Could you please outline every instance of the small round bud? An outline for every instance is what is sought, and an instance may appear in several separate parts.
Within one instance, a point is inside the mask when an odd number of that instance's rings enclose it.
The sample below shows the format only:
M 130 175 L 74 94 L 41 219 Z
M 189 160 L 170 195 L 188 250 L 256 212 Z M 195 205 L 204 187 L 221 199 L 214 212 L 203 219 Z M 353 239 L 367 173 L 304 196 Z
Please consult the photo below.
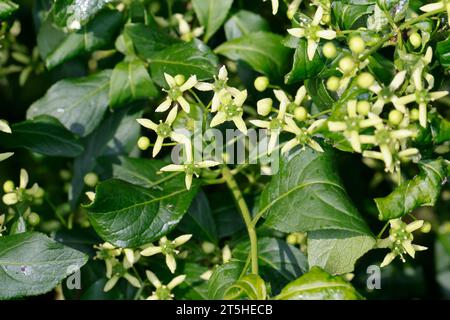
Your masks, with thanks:
M 357 81 L 358 86 L 364 89 L 366 89 L 373 85 L 373 84 L 375 80 L 372 74 L 371 74 L 367 72 L 363 72 L 358 76 Z
M 333 42 L 330 41 L 325 44 L 322 49 L 323 54 L 326 58 L 331 59 L 336 57 L 337 53 L 336 47 Z
M 62 180 L 66 181 L 70 180 L 71 176 L 71 172 L 69 170 L 63 169 L 61 170 L 60 170 L 59 174 Z
M 330 23 L 331 19 L 331 15 L 329 14 L 324 14 L 322 17 L 321 21 L 325 24 L 326 24 Z
M 351 72 L 355 67 L 355 63 L 352 57 L 348 56 L 344 57 L 339 61 L 339 67 L 343 73 L 347 74 Z
M 148 149 L 150 145 L 150 141 L 147 137 L 143 136 L 141 136 L 138 140 L 137 144 L 139 149 L 142 150 L 146 150 Z
M 335 76 L 332 76 L 327 80 L 326 85 L 327 89 L 331 91 L 335 91 L 338 90 L 340 84 L 340 80 L 339 78 Z
M 354 36 L 350 38 L 349 43 L 349 47 L 351 51 L 357 54 L 359 54 L 363 52 L 365 48 L 365 43 L 363 39 L 359 36 Z
M 176 85 L 180 86 L 184 84 L 186 80 L 184 76 L 185 75 L 179 74 L 177 75 L 176 75 L 174 79 L 176 84 Z
M 213 243 L 205 241 L 205 242 L 202 243 L 202 249 L 205 254 L 211 254 L 215 249 L 215 245 Z
M 357 112 L 361 115 L 365 116 L 369 114 L 371 107 L 370 103 L 367 101 L 358 101 L 357 104 Z
M 415 32 L 409 36 L 409 40 L 411 44 L 414 48 L 416 48 L 420 47 L 422 43 L 422 39 L 419 33 Z
M 414 121 L 417 121 L 419 118 L 419 110 L 416 108 L 414 108 L 410 110 L 410 119 Z
M 32 212 L 28 215 L 27 220 L 28 224 L 32 226 L 37 226 L 40 222 L 40 217 L 37 213 L 33 212 Z
M 38 199 L 44 197 L 45 193 L 44 189 L 40 187 L 38 187 L 33 194 L 34 197 Z
M 268 78 L 264 76 L 259 76 L 261 77 L 257 77 L 254 82 L 254 87 L 260 92 L 262 92 L 266 90 L 269 84 L 270 83 Z
M 427 221 L 426 220 L 420 230 L 423 233 L 429 233 L 431 231 L 432 227 L 431 223 Z
M 294 111 L 294 116 L 297 121 L 305 121 L 307 118 L 308 114 L 307 110 L 303 107 L 297 107 Z
M 294 233 L 292 233 L 288 235 L 286 239 L 287 243 L 291 244 L 292 245 L 296 245 L 298 243 L 297 240 L 297 235 Z
M 389 122 L 393 125 L 399 125 L 403 119 L 403 114 L 399 111 L 395 109 L 391 111 L 390 112 L 388 118 Z
M 98 177 L 95 173 L 91 172 L 84 176 L 84 183 L 88 186 L 90 187 L 94 187 L 98 182 Z
M 3 185 L 3 191 L 6 193 L 12 192 L 14 190 L 15 186 L 13 181 L 9 180 L 7 180 Z
M 266 116 L 270 113 L 272 108 L 273 102 L 271 98 L 266 98 L 259 100 L 257 103 L 257 113 L 262 116 Z

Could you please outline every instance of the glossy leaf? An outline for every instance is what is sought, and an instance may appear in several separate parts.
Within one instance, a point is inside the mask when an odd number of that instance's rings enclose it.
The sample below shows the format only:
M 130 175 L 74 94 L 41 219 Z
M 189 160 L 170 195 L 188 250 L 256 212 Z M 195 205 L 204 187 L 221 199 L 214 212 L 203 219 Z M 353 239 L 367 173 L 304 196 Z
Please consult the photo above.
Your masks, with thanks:
M 448 166 L 443 159 L 438 159 L 431 161 L 424 161 L 419 163 L 421 172 L 411 180 L 403 183 L 387 196 L 382 198 L 376 198 L 375 202 L 379 211 L 379 219 L 384 221 L 401 217 L 417 208 L 421 206 L 430 206 L 434 205 L 440 194 L 440 190 L 448 175 Z
M 395 74 L 395 66 L 392 61 L 386 58 L 379 54 L 376 53 L 371 55 L 368 59 L 369 61 L 368 68 L 372 74 L 376 77 L 376 79 L 380 81 L 386 85 L 389 85 L 393 78 Z
M 307 79 L 304 83 L 306 89 L 308 94 L 311 98 L 315 105 L 317 106 L 318 110 L 323 111 L 331 108 L 335 101 L 330 95 L 328 91 L 325 86 L 324 82 L 321 78 L 317 77 L 310 78 L 312 79 Z
M 205 29 L 204 40 L 206 43 L 213 36 L 222 25 L 225 20 L 232 5 L 233 0 L 223 0 L 219 1 L 213 0 L 192 0 L 192 5 L 195 12 L 201 24 Z
M 286 286 L 279 295 L 274 298 L 278 300 L 359 300 L 364 298 L 353 288 L 353 286 L 339 276 L 332 276 L 318 267 L 313 267 L 310 271 Z
M 208 282 L 208 298 L 212 300 L 224 300 L 226 292 L 239 278 L 244 266 L 244 263 L 237 261 L 231 261 L 217 267 L 214 271 L 211 277 Z
M 324 66 L 324 63 L 322 59 L 317 50 L 312 60 L 310 61 L 307 55 L 307 40 L 301 39 L 295 51 L 293 65 L 291 70 L 285 77 L 285 83 L 290 84 L 298 82 L 307 79 L 316 77 L 320 73 Z
M 253 274 L 247 274 L 234 283 L 227 291 L 225 295 L 225 299 L 230 300 L 236 299 L 242 295 L 246 296 L 251 300 L 265 300 L 267 295 L 266 286 L 264 280 L 260 276 Z
M 57 43 L 53 49 L 48 55 L 45 60 L 46 65 L 48 69 L 53 69 L 52 68 L 78 56 L 83 54 L 92 52 L 112 44 L 122 23 L 122 14 L 117 11 L 106 10 L 99 13 L 93 20 L 76 32 L 71 33 L 62 38 L 61 37 L 61 42 Z
M 58 26 L 62 28 L 66 27 L 83 26 L 102 9 L 109 3 L 113 0 L 55 0 L 52 10 L 54 21 Z
M 27 111 L 27 118 L 32 119 L 40 115 L 47 115 L 52 116 L 59 120 L 65 127 L 77 135 L 86 136 L 95 129 L 102 119 L 108 105 L 108 96 L 111 71 L 106 70 L 90 76 L 81 78 L 62 80 L 53 85 L 42 98 L 33 103 Z
M 232 60 L 241 60 L 245 62 L 256 71 L 265 75 L 272 79 L 280 79 L 284 76 L 289 58 L 290 49 L 283 46 L 281 36 L 267 32 L 249 33 L 240 38 L 234 39 L 224 43 L 214 50 L 218 54 L 223 55 Z
M 440 42 L 439 41 L 436 48 L 438 58 L 440 63 L 444 68 L 447 72 L 450 68 L 450 37 L 445 40 Z
M 231 40 L 241 37 L 248 34 L 257 32 L 262 31 L 270 31 L 270 27 L 266 20 L 261 16 L 250 11 L 245 10 L 241 10 L 235 14 L 226 22 L 224 27 L 225 31 L 226 39 Z
M 8 299 L 18 297 L 43 294 L 51 290 L 64 278 L 80 269 L 87 261 L 87 256 L 80 252 L 65 246 L 55 241 L 40 233 L 34 232 L 28 232 L 15 235 L 0 237 L 0 299 Z
M 161 87 L 166 86 L 166 82 L 164 78 L 164 72 L 173 75 L 182 74 L 187 78 L 192 75 L 196 75 L 198 80 L 208 80 L 213 78 L 217 71 L 218 65 L 218 59 L 210 50 L 207 46 L 197 42 L 191 43 L 183 43 L 175 44 L 165 49 L 154 54 L 150 61 L 151 74 L 154 81 Z
M 338 26 L 343 29 L 356 29 L 360 26 L 365 26 L 365 21 L 364 17 L 373 13 L 374 9 L 373 5 L 361 4 L 348 4 L 343 1 L 332 1 L 332 10 L 334 18 Z
M 133 101 L 145 98 L 154 97 L 158 95 L 158 92 L 149 75 L 144 63 L 141 60 L 135 59 L 130 61 L 124 61 L 117 64 L 111 74 L 109 95 L 110 101 L 110 106 L 113 108 L 117 108 Z
M 94 228 L 102 239 L 120 247 L 137 247 L 151 242 L 158 239 L 172 230 L 179 222 L 189 207 L 197 191 L 195 185 L 188 191 L 185 187 L 183 174 L 177 174 L 171 179 L 157 182 L 152 188 L 144 188 L 124 181 L 113 179 L 100 183 L 96 189 L 96 197 L 94 202 L 87 207 L 90 220 Z

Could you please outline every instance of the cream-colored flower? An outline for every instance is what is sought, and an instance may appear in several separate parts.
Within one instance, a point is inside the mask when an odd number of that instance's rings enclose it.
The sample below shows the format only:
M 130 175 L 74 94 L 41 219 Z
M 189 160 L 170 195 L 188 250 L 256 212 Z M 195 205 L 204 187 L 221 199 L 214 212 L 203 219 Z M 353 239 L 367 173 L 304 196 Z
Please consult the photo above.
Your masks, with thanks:
M 225 89 L 221 89 L 223 90 L 219 93 L 220 104 L 216 114 L 212 119 L 210 125 L 212 128 L 223 123 L 226 121 L 232 121 L 236 126 L 242 133 L 247 134 L 247 128 L 245 123 L 243 119 L 243 105 L 247 97 L 247 90 L 240 91 L 236 90 L 232 93 Z
M 190 105 L 183 95 L 184 92 L 189 90 L 194 87 L 197 83 L 197 79 L 195 75 L 190 76 L 188 80 L 186 81 L 183 80 L 183 76 L 172 77 L 172 76 L 164 72 L 165 80 L 169 86 L 169 90 L 164 90 L 168 94 L 166 99 L 156 108 L 155 112 L 162 112 L 166 111 L 171 107 L 173 102 L 179 103 L 182 108 L 185 112 L 189 113 L 190 109 Z
M 406 75 L 406 71 L 401 71 L 395 75 L 389 86 L 385 87 L 386 86 L 380 86 L 377 82 L 368 89 L 377 94 L 377 99 L 372 108 L 372 112 L 378 115 L 382 112 L 384 105 L 390 102 L 392 102 L 395 108 L 401 112 L 405 114 L 406 109 L 401 103 L 397 103 L 398 99 L 397 94 L 396 96 L 395 91 L 404 83 Z
M 187 42 L 191 41 L 195 38 L 197 38 L 201 36 L 204 32 L 204 28 L 203 26 L 195 28 L 192 30 L 190 25 L 188 23 L 184 18 L 183 15 L 178 13 L 173 16 L 177 20 L 178 24 L 179 31 L 180 37 L 181 39 Z
M 297 28 L 287 29 L 288 33 L 295 37 L 300 38 L 306 37 L 308 43 L 307 46 L 307 51 L 308 59 L 312 60 L 314 56 L 319 43 L 320 39 L 332 40 L 332 39 L 336 38 L 336 33 L 334 30 L 330 29 L 325 30 L 320 27 L 320 23 L 322 19 L 323 13 L 323 8 L 319 5 L 312 21 L 300 26 L 302 27 Z
M 450 0 L 441 0 L 441 1 L 429 4 L 423 5 L 425 6 L 420 7 L 420 11 L 421 10 L 425 12 L 430 12 L 438 10 L 445 9 L 447 12 L 448 18 L 448 22 L 450 26 Z
M 138 123 L 146 128 L 153 130 L 157 133 L 157 138 L 153 147 L 152 156 L 154 157 L 158 154 L 162 147 L 165 138 L 171 138 L 175 137 L 175 133 L 172 129 L 172 125 L 177 115 L 177 108 L 173 108 L 169 113 L 165 121 L 165 122 L 160 121 L 159 125 L 155 123 L 149 119 L 142 118 L 137 120 Z
M 38 186 L 37 182 L 30 188 L 26 189 L 29 181 L 29 177 L 27 171 L 24 169 L 20 169 L 20 180 L 19 187 L 3 195 L 2 199 L 4 203 L 9 206 L 14 205 L 19 202 L 32 202 L 33 200 L 40 199 L 44 196 L 44 190 Z
M 286 131 L 295 134 L 295 137 L 287 142 L 282 148 L 281 151 L 283 153 L 287 153 L 293 148 L 298 145 L 302 145 L 304 147 L 307 145 L 313 149 L 319 152 L 323 152 L 323 150 L 319 143 L 315 141 L 312 137 L 314 130 L 321 126 L 326 120 L 322 119 L 316 121 L 311 124 L 307 129 L 299 128 L 295 122 L 292 118 L 286 117 L 285 119 L 286 125 L 284 129 Z
M 128 270 L 132 267 L 125 263 L 125 258 L 122 264 L 116 258 L 107 260 L 111 262 L 111 272 L 106 274 L 108 279 L 104 287 L 104 292 L 107 292 L 114 288 L 114 287 L 121 278 L 125 279 L 133 286 L 137 288 L 141 288 L 141 284 L 138 278 L 129 273 Z
M 213 83 L 203 82 L 198 82 L 195 87 L 197 89 L 201 91 L 214 91 L 214 93 L 211 104 L 211 111 L 216 113 L 219 108 L 220 104 L 220 94 L 224 89 L 229 91 L 230 87 L 227 85 L 228 79 L 228 72 L 225 66 L 222 66 L 219 71 L 219 74 L 216 76 L 214 76 L 215 81 Z
M 152 271 L 146 270 L 146 275 L 151 284 L 155 287 L 155 291 L 146 300 L 173 300 L 174 296 L 171 292 L 174 288 L 182 283 L 185 279 L 187 275 L 180 275 L 172 279 L 167 285 L 163 285 L 158 278 Z
M 155 246 L 151 244 L 147 246 L 141 251 L 140 250 L 140 255 L 145 256 L 150 256 L 161 253 L 165 255 L 166 259 L 166 264 L 171 272 L 174 273 L 176 269 L 176 261 L 175 256 L 180 252 L 176 248 L 182 245 L 188 241 L 192 237 L 191 233 L 177 237 L 176 239 L 172 240 L 167 239 L 167 237 L 162 237 L 159 241 L 159 245 Z

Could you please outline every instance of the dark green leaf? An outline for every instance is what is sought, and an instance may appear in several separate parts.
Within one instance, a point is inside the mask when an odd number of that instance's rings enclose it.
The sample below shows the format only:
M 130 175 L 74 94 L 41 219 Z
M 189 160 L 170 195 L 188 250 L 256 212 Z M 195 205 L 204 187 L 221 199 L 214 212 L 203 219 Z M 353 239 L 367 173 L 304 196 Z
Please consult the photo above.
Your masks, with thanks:
M 158 92 L 153 83 L 148 73 L 144 63 L 141 60 L 135 59 L 131 61 L 124 61 L 116 65 L 111 75 L 109 95 L 110 99 L 110 106 L 113 108 L 117 108 L 136 100 L 146 98 L 157 96 Z
M 440 42 L 438 42 L 436 52 L 437 50 L 437 55 L 440 63 L 444 68 L 447 72 L 450 68 L 450 37 L 445 40 Z
M 278 300 L 359 300 L 364 298 L 353 288 L 353 286 L 339 276 L 332 276 L 318 267 L 313 267 L 310 271 L 286 286 L 279 295 L 274 298 Z
M 188 192 L 184 184 L 184 178 L 182 174 L 175 174 L 173 178 L 165 181 L 160 181 L 149 189 L 134 185 L 124 181 L 112 179 L 99 184 L 96 190 L 95 202 L 88 206 L 88 215 L 94 228 L 102 239 L 120 247 L 137 247 L 151 242 L 158 239 L 172 230 L 179 222 L 189 207 L 198 190 L 194 185 Z
M 76 32 L 67 35 L 61 39 L 62 41 L 55 46 L 50 54 L 49 53 L 45 60 L 47 68 L 50 69 L 80 55 L 100 49 L 112 44 L 122 23 L 122 14 L 117 11 L 106 10 L 99 13 L 93 20 Z
M 446 180 L 448 173 L 448 166 L 443 158 L 432 161 L 424 161 L 419 163 L 421 171 L 418 175 L 411 180 L 404 183 L 399 186 L 390 194 L 383 198 L 376 198 L 375 201 L 379 211 L 379 219 L 384 221 L 401 217 L 415 209 L 421 206 L 430 206 L 434 205 L 439 196 L 442 185 Z
M 83 26 L 112 0 L 55 0 L 52 8 L 53 18 L 55 24 L 62 28 L 67 27 L 72 28 L 72 30 L 74 26 Z
M 318 77 L 314 77 L 314 78 L 306 80 L 304 83 L 308 94 L 311 98 L 313 102 L 317 107 L 319 111 L 323 111 L 331 108 L 335 101 L 330 95 L 328 91 L 325 86 L 324 81 Z
M 7 18 L 16 11 L 19 7 L 17 4 L 9 0 L 2 0 L 0 3 L 0 19 L 5 19 Z
M 54 288 L 62 279 L 81 268 L 87 261 L 88 257 L 84 254 L 54 241 L 42 234 L 33 232 L 34 233 L 22 233 L 15 235 L 0 237 L 0 299 L 7 299 L 17 297 L 42 294 L 47 292 Z
M 108 105 L 108 95 L 111 70 L 105 70 L 94 75 L 81 78 L 62 80 L 53 85 L 47 92 L 45 96 L 33 103 L 27 111 L 27 118 L 30 119 L 40 115 L 49 115 L 56 118 L 68 129 L 77 135 L 86 136 L 95 129 L 102 119 Z
M 181 273 L 186 275 L 186 277 L 182 284 L 176 287 L 173 291 L 177 299 L 188 300 L 208 300 L 208 282 L 200 278 L 201 275 L 209 269 L 197 263 L 185 263 L 182 267 Z
M 395 70 L 395 66 L 392 61 L 379 54 L 375 53 L 368 57 L 369 63 L 368 68 L 372 74 L 376 77 L 376 79 L 387 85 L 391 82 L 394 76 Z
M 186 78 L 192 75 L 196 75 L 198 80 L 208 80 L 213 78 L 216 73 L 218 64 L 218 60 L 208 47 L 197 42 L 185 43 L 176 44 L 154 54 L 150 61 L 151 74 L 154 81 L 160 86 L 167 86 L 164 77 L 164 72 L 172 75 L 183 74 Z
M 285 83 L 290 84 L 298 82 L 307 79 L 316 77 L 321 71 L 324 67 L 324 63 L 322 58 L 317 50 L 312 60 L 310 61 L 307 55 L 307 42 L 305 39 L 301 39 L 295 51 L 293 65 L 291 70 L 285 77 Z
M 236 261 L 231 261 L 222 265 L 221 265 L 215 269 L 211 277 L 208 282 L 208 295 L 209 299 L 216 300 L 221 300 L 225 298 L 225 294 L 229 287 L 233 285 L 239 278 L 242 271 L 244 267 L 244 263 Z
M 250 11 L 245 10 L 241 10 L 235 14 L 226 22 L 224 27 L 227 40 L 232 40 L 243 36 L 252 33 L 260 31 L 270 31 L 270 27 L 266 20 L 261 16 Z
M 218 54 L 223 55 L 232 60 L 241 60 L 245 62 L 249 65 L 256 71 L 265 75 L 272 79 L 281 79 L 285 73 L 288 64 L 290 49 L 282 46 L 282 36 L 267 32 L 259 32 L 255 33 L 251 33 L 224 43 L 214 50 Z
M 356 4 L 347 4 L 342 1 L 332 1 L 332 11 L 335 21 L 339 27 L 345 30 L 352 29 L 356 29 L 361 26 L 365 26 L 365 16 L 373 13 L 374 9 L 374 5 Z
M 192 0 L 192 5 L 197 16 L 201 24 L 205 29 L 205 33 L 204 38 L 205 44 L 210 39 L 221 26 L 225 20 L 232 5 L 233 0 L 223 0 L 219 1 L 215 0 Z
M 151 159 L 153 160 L 137 158 L 120 157 L 119 160 L 120 162 L 116 164 L 113 164 L 113 177 L 145 188 L 149 188 L 156 184 L 162 177 L 158 174 L 158 170 L 163 166 L 169 164 L 163 160 Z
M 57 119 L 47 116 L 39 116 L 32 120 L 25 121 L 12 125 L 12 134 L 0 133 L 0 145 L 7 148 L 25 148 L 34 152 L 50 156 L 77 157 L 83 150 L 83 146 L 79 139 L 64 127 Z

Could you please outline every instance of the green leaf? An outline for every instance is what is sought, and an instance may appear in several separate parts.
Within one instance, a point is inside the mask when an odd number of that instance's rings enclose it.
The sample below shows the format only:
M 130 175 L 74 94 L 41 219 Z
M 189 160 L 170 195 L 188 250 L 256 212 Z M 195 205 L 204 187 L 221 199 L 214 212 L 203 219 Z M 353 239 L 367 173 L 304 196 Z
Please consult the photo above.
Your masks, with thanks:
M 439 234 L 435 242 L 434 249 L 435 270 L 436 274 L 436 281 L 440 287 L 442 293 L 445 298 L 450 298 L 450 233 L 443 233 Z
M 8 299 L 18 297 L 43 294 L 51 290 L 67 276 L 81 268 L 86 263 L 88 258 L 85 254 L 65 246 L 55 241 L 40 233 L 32 232 L 34 233 L 22 233 L 15 235 L 0 237 L 0 299 Z
M 385 221 L 401 217 L 415 209 L 421 206 L 433 206 L 440 195 L 442 185 L 446 180 L 448 173 L 447 165 L 443 159 L 438 159 L 431 161 L 423 161 L 419 163 L 420 173 L 411 180 L 405 182 L 399 186 L 391 193 L 387 196 L 382 198 L 376 198 L 375 200 L 379 213 L 378 219 Z
M 325 86 L 324 81 L 319 77 L 313 77 L 315 78 L 307 79 L 304 84 L 308 94 L 311 98 L 313 102 L 317 107 L 319 111 L 323 111 L 331 108 L 335 101 L 330 95 L 328 91 Z
M 19 7 L 17 4 L 11 1 L 7 0 L 2 0 L 0 3 L 0 19 L 5 19 L 7 18 L 15 12 Z
M 267 237 L 258 238 L 258 263 L 261 269 L 260 274 L 266 281 L 270 282 L 273 290 L 278 291 L 289 282 L 297 278 L 308 270 L 308 263 L 304 254 L 297 248 L 279 239 Z M 232 257 L 244 263 L 247 259 L 250 248 L 248 240 L 234 247 Z
M 193 201 L 188 211 L 185 215 L 183 219 L 180 223 L 178 227 L 183 233 L 188 233 L 193 234 L 195 238 L 212 242 L 217 244 L 217 231 L 216 226 L 208 200 L 206 197 L 205 193 L 201 191 L 197 195 Z
M 282 46 L 282 36 L 267 32 L 259 32 L 255 33 L 251 33 L 224 43 L 215 49 L 215 53 L 223 55 L 232 60 L 241 60 L 245 62 L 258 72 L 264 74 L 270 78 L 275 80 L 280 79 L 284 76 L 289 58 L 290 49 Z
M 194 185 L 190 190 L 186 190 L 184 183 L 184 176 L 176 173 L 171 179 L 163 178 L 151 188 L 144 188 L 124 181 L 113 179 L 101 183 L 97 186 L 95 201 L 87 207 L 90 220 L 95 230 L 102 239 L 120 247 L 137 247 L 151 242 L 158 239 L 172 230 L 179 222 L 189 207 L 198 189 Z
M 432 133 L 433 135 L 433 139 L 436 144 L 440 144 L 450 140 L 450 121 L 447 120 L 438 114 L 437 114 L 433 116 L 432 117 L 430 113 L 431 122 L 431 126 L 433 127 Z
M 173 37 L 161 30 L 156 29 L 140 23 L 130 24 L 125 25 L 124 36 L 130 38 L 139 56 L 145 59 L 151 59 L 156 54 L 172 45 L 178 43 L 182 42 L 178 39 Z
M 386 85 L 389 85 L 393 78 L 395 74 L 395 66 L 392 61 L 377 53 L 374 53 L 368 57 L 369 62 L 368 67 L 369 71 L 376 77 L 376 79 L 380 81 Z
M 309 148 L 297 152 L 291 156 L 282 158 L 278 172 L 273 176 L 271 181 L 262 193 L 259 204 L 260 212 L 264 214 L 266 225 L 284 232 L 307 232 L 317 230 L 332 229 L 352 231 L 364 235 L 371 235 L 367 225 L 361 217 L 347 195 L 336 170 L 333 152 L 328 147 L 322 154 Z
M 117 64 L 114 69 L 111 76 L 109 95 L 111 108 L 117 108 L 136 100 L 146 98 L 158 96 L 158 92 L 151 79 L 144 64 L 141 60 L 135 59 L 130 61 L 124 61 Z
M 192 5 L 200 23 L 205 29 L 204 39 L 205 43 L 214 35 L 221 26 L 225 20 L 232 5 L 233 0 L 223 0 L 219 1 L 215 0 L 192 0 Z
M 266 300 L 267 295 L 266 286 L 264 281 L 259 275 L 252 274 L 245 275 L 237 281 L 229 288 L 227 290 L 224 298 L 228 300 L 234 300 L 238 298 L 243 295 L 247 297 L 251 300 Z
M 313 267 L 310 271 L 286 286 L 279 295 L 274 298 L 277 300 L 360 300 L 364 298 L 354 289 L 352 285 L 340 277 L 338 276 L 332 276 L 318 267 Z
M 310 266 L 319 266 L 333 274 L 343 274 L 353 272 L 355 262 L 363 255 L 374 247 L 375 241 L 372 236 L 362 235 L 357 233 L 344 230 L 334 230 L 329 229 L 325 230 L 312 231 L 308 233 L 308 262 Z
M 151 74 L 154 81 L 161 87 L 166 86 L 166 83 L 164 77 L 164 72 L 172 75 L 183 74 L 186 78 L 192 75 L 196 75 L 197 79 L 202 81 L 212 79 L 216 73 L 218 65 L 218 59 L 207 46 L 199 42 L 184 43 L 175 44 L 165 49 L 154 54 L 150 61 Z
M 366 16 L 372 14 L 374 10 L 374 5 L 358 4 L 347 4 L 343 1 L 333 1 L 331 6 L 332 8 L 332 13 L 335 21 L 339 27 L 345 30 L 353 29 L 357 29 L 359 27 L 365 27 Z
M 165 161 L 154 159 L 151 160 L 138 158 L 121 157 L 118 159 L 120 163 L 113 163 L 113 177 L 145 188 L 149 188 L 155 185 L 162 178 L 158 171 L 161 167 L 169 164 Z
M 86 77 L 62 80 L 53 85 L 42 98 L 33 103 L 27 111 L 27 119 L 32 119 L 40 115 L 49 115 L 54 117 L 60 121 L 65 127 L 77 135 L 86 136 L 95 129 L 102 119 L 108 105 L 108 97 L 109 85 L 111 74 L 111 70 L 105 70 L 96 74 Z
M 80 55 L 104 48 L 113 43 L 113 42 L 122 23 L 122 15 L 119 11 L 106 10 L 101 12 L 89 23 L 78 31 L 67 35 L 61 39 L 62 41 L 58 43 L 48 55 L 45 60 L 47 68 L 50 69 Z
M 307 79 L 316 77 L 320 73 L 324 67 L 324 62 L 317 50 L 312 60 L 310 61 L 307 55 L 307 41 L 304 39 L 300 39 L 298 46 L 295 51 L 293 65 L 291 70 L 285 77 L 285 83 L 290 84 L 298 82 Z
M 231 261 L 222 265 L 221 265 L 215 269 L 211 277 L 208 282 L 208 298 L 212 300 L 224 300 L 225 294 L 229 287 L 233 285 L 239 278 L 242 271 L 244 267 L 244 263 L 237 261 Z
M 186 275 L 186 277 L 182 284 L 173 289 L 173 293 L 177 298 L 177 300 L 208 300 L 208 282 L 200 278 L 200 276 L 209 269 L 197 263 L 185 263 L 180 266 L 181 268 L 180 273 Z
M 31 151 L 49 156 L 64 157 L 77 157 L 83 150 L 83 146 L 79 139 L 69 131 L 55 118 L 48 116 L 39 116 L 32 120 L 29 120 L 11 125 L 12 134 L 0 133 L 0 145 L 6 148 L 25 148 Z
M 225 31 L 226 39 L 231 40 L 242 37 L 242 36 L 260 31 L 270 31 L 270 27 L 267 21 L 261 16 L 250 11 L 245 10 L 241 10 L 235 14 L 226 22 L 224 27 Z
M 448 72 L 450 68 L 450 37 L 445 40 L 437 43 L 437 45 L 436 49 L 438 58 L 440 63 L 444 68 Z
M 78 25 L 83 26 L 112 0 L 55 0 L 52 8 L 53 18 L 56 25 L 61 28 L 67 27 L 71 28 L 71 25 L 78 22 Z

